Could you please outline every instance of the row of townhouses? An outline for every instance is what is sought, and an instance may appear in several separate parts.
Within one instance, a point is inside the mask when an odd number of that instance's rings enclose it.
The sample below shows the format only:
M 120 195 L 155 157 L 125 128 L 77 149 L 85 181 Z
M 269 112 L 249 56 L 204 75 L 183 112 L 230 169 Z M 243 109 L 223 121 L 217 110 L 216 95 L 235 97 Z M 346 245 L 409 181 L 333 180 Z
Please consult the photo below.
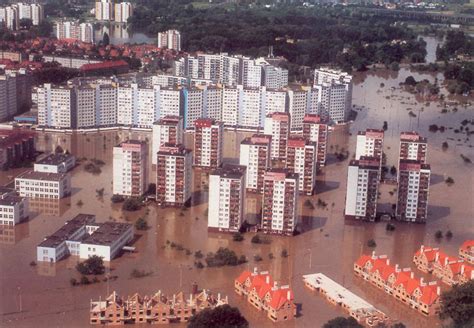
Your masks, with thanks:
M 353 218 L 374 221 L 377 215 L 377 202 L 381 177 L 381 169 L 383 164 L 383 142 L 384 134 L 383 130 L 368 129 L 358 133 L 355 159 L 350 161 L 348 168 L 347 190 L 346 194 L 345 213 L 346 218 Z M 397 178 L 398 183 L 395 216 L 398 220 L 413 222 L 426 222 L 428 215 L 428 201 L 431 170 L 430 165 L 426 164 L 427 148 L 427 140 L 415 132 L 402 132 L 400 138 L 400 147 Z
M 272 278 L 268 272 L 258 272 L 256 267 L 253 272 L 249 271 L 242 272 L 240 276 L 235 279 L 234 284 L 235 291 L 238 295 L 245 296 L 247 301 L 259 311 L 266 312 L 268 318 L 274 322 L 282 322 L 292 320 L 296 315 L 296 305 L 294 302 L 294 293 L 288 285 L 280 286 Z
M 103 300 L 91 301 L 90 306 L 90 324 L 95 325 L 112 325 L 135 324 L 156 324 L 185 323 L 194 315 L 206 309 L 212 309 L 229 303 L 227 297 L 223 298 L 219 294 L 215 295 L 206 289 L 200 292 L 193 292 L 188 297 L 182 292 L 168 296 L 160 291 L 150 296 L 142 296 L 137 293 L 128 297 L 121 297 L 115 291 L 109 296 Z
M 301 130 L 303 126 L 303 119 L 306 114 L 318 114 L 324 122 L 340 123 L 348 120 L 351 107 L 352 89 L 351 84 L 342 84 L 334 80 L 313 86 L 302 86 L 273 89 L 261 86 L 255 87 L 216 85 L 198 85 L 190 87 L 176 86 L 162 86 L 152 80 L 145 83 L 117 83 L 111 80 L 99 79 L 93 81 L 88 78 L 87 83 L 70 83 L 66 85 L 57 85 L 45 84 L 37 89 L 38 117 L 38 124 L 44 127 L 62 129 L 80 129 L 100 127 L 122 126 L 151 129 L 154 122 L 168 115 L 183 116 L 185 129 L 192 129 L 196 118 L 211 118 L 223 122 L 226 127 L 242 128 L 258 130 L 264 127 L 266 115 L 275 112 L 286 112 L 292 116 L 290 130 Z M 341 88 L 340 92 L 334 91 L 337 86 Z
M 354 264 L 354 273 L 365 280 L 382 290 L 392 297 L 404 303 L 404 304 L 426 316 L 434 315 L 439 312 L 440 302 L 440 289 L 436 281 L 428 283 L 424 282 L 423 278 L 416 278 L 410 268 L 400 269 L 398 265 L 392 266 L 386 255 L 381 255 L 377 256 L 373 253 L 372 255 L 362 255 Z
M 418 251 L 414 254 L 413 261 L 419 270 L 432 274 L 443 282 L 451 286 L 453 285 L 462 284 L 474 279 L 474 267 L 468 264 L 462 259 L 450 256 L 436 248 L 429 248 L 422 245 Z

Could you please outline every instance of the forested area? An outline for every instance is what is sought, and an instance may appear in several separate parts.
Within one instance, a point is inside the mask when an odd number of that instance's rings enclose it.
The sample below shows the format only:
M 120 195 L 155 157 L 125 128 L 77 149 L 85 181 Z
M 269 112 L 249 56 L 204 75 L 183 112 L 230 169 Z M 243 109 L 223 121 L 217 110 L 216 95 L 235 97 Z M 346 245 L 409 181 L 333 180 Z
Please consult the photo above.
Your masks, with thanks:
M 271 9 L 267 8 L 243 6 L 215 6 L 208 8 L 194 8 L 188 1 L 138 0 L 134 15 L 129 20 L 132 30 L 152 34 L 169 29 L 178 29 L 182 34 L 183 49 L 189 52 L 198 51 L 239 53 L 252 56 L 266 55 L 271 44 L 274 48 L 274 54 L 284 56 L 294 65 L 314 66 L 325 63 L 338 64 L 347 70 L 352 68 L 363 71 L 369 64 L 380 63 L 388 66 L 406 59 L 410 62 L 423 62 L 426 53 L 424 41 L 416 39 L 416 34 L 405 26 L 388 19 L 380 19 L 373 15 L 339 7 L 320 7 L 310 8 L 282 6 Z

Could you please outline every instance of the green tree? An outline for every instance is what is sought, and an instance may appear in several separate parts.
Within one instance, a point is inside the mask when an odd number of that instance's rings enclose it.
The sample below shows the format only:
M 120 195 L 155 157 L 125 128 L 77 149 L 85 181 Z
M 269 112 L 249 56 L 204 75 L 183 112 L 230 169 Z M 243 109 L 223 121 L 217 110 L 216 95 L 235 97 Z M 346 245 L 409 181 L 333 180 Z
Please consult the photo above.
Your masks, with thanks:
M 445 319 L 450 318 L 454 323 L 455 327 L 474 327 L 474 279 L 468 282 L 461 285 L 455 285 L 453 288 L 442 293 L 441 298 L 441 305 L 440 318 Z
M 96 256 L 98 255 L 93 255 L 93 256 L 82 262 L 77 264 L 76 267 L 77 271 L 84 275 L 91 275 L 89 274 L 98 275 L 102 274 L 105 272 L 105 268 L 102 257 Z
M 249 327 L 249 323 L 241 314 L 238 308 L 227 305 L 223 305 L 217 307 L 213 309 L 206 309 L 196 314 L 191 317 L 188 323 L 188 328 L 219 328 L 223 327 L 228 328 L 245 328 Z
M 357 320 L 352 317 L 346 317 L 348 318 L 342 317 L 337 317 L 335 318 L 330 320 L 322 326 L 324 327 L 322 328 L 363 328 L 363 326 L 358 323 Z
M 147 221 L 144 218 L 140 217 L 140 219 L 139 217 L 135 223 L 135 228 L 138 230 L 148 230 L 149 228 Z
M 107 32 L 104 32 L 103 37 L 102 43 L 104 46 L 108 46 L 110 43 L 110 38 Z

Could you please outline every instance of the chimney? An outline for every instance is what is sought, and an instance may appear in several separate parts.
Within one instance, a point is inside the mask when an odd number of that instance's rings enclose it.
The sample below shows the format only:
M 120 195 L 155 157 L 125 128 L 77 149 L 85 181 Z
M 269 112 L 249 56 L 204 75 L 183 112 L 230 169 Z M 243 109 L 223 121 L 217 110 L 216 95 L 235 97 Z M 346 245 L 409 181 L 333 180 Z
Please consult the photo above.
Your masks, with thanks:
M 444 266 L 447 266 L 449 262 L 449 260 L 447 256 L 445 257 Z
M 265 279 L 266 284 L 269 284 L 270 282 L 270 277 L 268 274 Z
M 410 272 L 410 278 L 413 279 L 414 277 L 414 272 L 412 272 L 414 271 Z
M 437 286 L 437 295 L 439 296 L 441 292 L 441 290 L 440 286 Z
M 375 254 L 375 251 L 372 251 L 372 259 L 376 259 L 377 258 Z
M 439 258 L 439 252 L 436 252 L 435 255 L 435 261 L 438 262 Z
M 471 270 L 471 275 L 470 279 L 473 280 L 474 280 L 474 270 Z
M 291 298 L 291 291 L 292 290 L 288 289 L 287 294 L 287 299 L 290 300 Z
M 421 245 L 420 249 L 420 253 L 423 253 L 424 251 L 424 245 Z
M 273 285 L 273 290 L 278 290 L 278 282 L 275 281 Z
M 465 270 L 465 265 L 463 264 L 461 265 L 460 274 L 463 275 Z
M 395 267 L 395 272 L 397 272 L 397 273 L 401 271 L 398 264 L 396 264 Z
M 424 279 L 422 276 L 420 279 L 420 285 L 422 286 L 426 286 L 425 282 L 424 284 Z
M 221 295 L 219 292 L 218 294 L 218 301 L 219 303 L 221 299 Z
M 191 291 L 193 295 L 197 294 L 198 292 L 198 284 L 195 282 L 193 282 L 192 287 L 192 291 Z
M 253 275 L 257 275 L 258 274 L 258 270 L 256 266 L 255 268 L 254 266 Z
M 388 257 L 386 260 L 386 264 L 387 266 L 390 265 L 390 261 Z

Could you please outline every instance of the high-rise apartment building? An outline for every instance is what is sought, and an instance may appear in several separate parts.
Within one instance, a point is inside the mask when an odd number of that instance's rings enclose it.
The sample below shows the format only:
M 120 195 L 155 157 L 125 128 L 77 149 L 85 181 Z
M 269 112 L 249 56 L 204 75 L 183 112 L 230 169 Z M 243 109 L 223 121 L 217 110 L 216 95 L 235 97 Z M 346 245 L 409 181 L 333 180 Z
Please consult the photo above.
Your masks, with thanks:
M 416 132 L 402 132 L 400 138 L 400 147 L 399 160 L 414 160 L 419 161 L 422 163 L 426 163 L 427 151 L 427 139 L 421 136 Z
M 348 169 L 347 186 L 345 206 L 345 217 L 357 219 L 374 221 L 376 217 L 377 202 L 380 173 L 380 159 L 377 157 L 371 157 L 361 156 L 359 160 L 351 160 Z
M 317 163 L 318 167 L 324 167 L 326 162 L 326 158 L 328 138 L 328 125 L 321 122 L 320 116 L 315 114 L 308 114 L 304 116 L 303 125 L 303 136 L 304 138 L 314 142 L 317 144 Z
M 129 16 L 130 18 L 133 14 L 133 7 L 131 3 L 129 2 L 123 2 L 119 3 L 116 3 L 114 7 L 114 18 L 115 22 L 122 23 L 127 23 Z
M 265 173 L 271 166 L 271 135 L 255 134 L 253 136 L 245 138 L 240 145 L 240 165 L 247 167 L 245 187 L 249 191 L 259 193 L 263 193 L 264 177 Z
M 224 87 L 222 90 L 222 120 L 225 126 L 237 126 L 239 119 L 239 99 L 241 99 L 241 92 L 242 88 L 238 87 Z
M 266 88 L 273 89 L 280 89 L 288 85 L 288 70 L 283 68 L 270 65 L 263 65 L 263 84 Z
M 430 179 L 431 170 L 429 165 L 418 160 L 400 159 L 398 174 L 398 181 L 397 198 L 396 215 L 399 220 L 413 222 L 426 222 L 428 211 L 428 202 Z
M 293 235 L 296 229 L 298 222 L 297 211 L 298 189 L 298 175 L 290 172 L 286 169 L 270 169 L 265 173 L 264 180 L 263 203 L 261 229 L 266 233 L 289 235 Z
M 0 122 L 4 121 L 16 114 L 18 109 L 17 102 L 17 89 L 16 76 L 9 74 L 1 74 L 0 77 Z
M 209 199 L 208 222 L 208 230 L 213 231 L 238 232 L 244 221 L 245 183 L 245 173 L 246 169 L 244 166 L 225 164 L 209 174 Z
M 195 130 L 194 137 L 194 165 L 200 167 L 214 169 L 216 169 L 221 166 L 223 155 L 223 143 L 224 133 L 223 128 L 224 126 L 222 122 L 219 122 L 212 119 L 201 118 L 194 121 Z
M 263 93 L 262 100 L 262 110 L 265 116 L 266 115 L 276 112 L 288 112 L 288 98 L 286 90 L 276 89 L 261 88 L 261 92 Z
M 291 131 L 302 130 L 303 124 L 303 120 L 307 110 L 308 100 L 308 90 L 304 90 L 304 89 L 300 87 L 296 89 L 290 89 L 287 91 L 288 97 L 288 111 L 291 117 L 291 121 L 290 128 Z
M 167 30 L 169 31 L 159 32 L 158 35 L 158 42 L 157 46 L 160 48 L 166 48 L 178 51 L 181 51 L 181 35 L 179 31 L 175 30 Z
M 365 131 L 359 131 L 357 135 L 356 154 L 354 159 L 359 160 L 362 156 L 375 157 L 380 160 L 380 165 L 382 164 L 383 144 L 384 134 L 384 130 L 372 129 L 368 129 Z
M 90 43 L 94 43 L 94 29 L 92 23 L 83 23 L 79 24 L 78 22 L 70 21 L 62 21 L 56 23 L 56 36 L 59 40 L 66 39 L 78 40 L 83 42 Z
M 286 151 L 287 141 L 289 137 L 290 133 L 290 121 L 291 121 L 289 113 L 279 113 L 275 112 L 266 116 L 265 122 L 264 133 L 272 136 L 271 155 L 272 159 L 283 160 L 286 158 Z
M 152 139 L 152 164 L 155 165 L 157 164 L 157 154 L 161 147 L 161 146 L 165 144 L 178 145 L 183 143 L 183 118 L 178 116 L 170 116 L 170 115 L 162 118 L 153 124 Z
M 184 106 L 184 129 L 190 129 L 194 128 L 194 122 L 198 119 L 204 117 L 204 101 L 205 95 L 204 96 L 205 91 L 202 88 L 193 87 L 187 88 L 183 90 Z
M 77 128 L 77 112 L 76 107 L 77 105 L 75 88 L 71 86 L 54 86 L 50 84 L 44 84 L 43 87 L 38 88 L 37 92 L 38 98 L 38 123 L 40 126 L 61 128 Z
M 264 109 L 262 105 L 263 100 L 262 98 L 263 94 L 261 88 L 246 88 L 241 90 L 239 106 L 238 126 L 246 128 L 252 128 L 257 129 L 264 125 L 265 119 L 265 114 Z
M 190 201 L 192 184 L 192 155 L 191 150 L 185 149 L 183 145 L 163 144 L 157 154 L 157 163 L 156 200 L 159 206 L 185 206 Z
M 319 113 L 325 121 L 340 123 L 348 121 L 352 105 L 352 76 L 339 70 L 334 70 L 326 68 L 315 69 L 314 76 L 314 88 L 318 90 Z
M 288 139 L 287 144 L 286 167 L 290 172 L 298 174 L 299 178 L 298 189 L 300 193 L 307 195 L 312 195 L 316 185 L 317 165 L 317 144 L 302 137 L 293 136 Z
M 34 3 L 33 4 L 23 3 L 15 3 L 5 7 L 0 7 L 0 23 L 4 23 L 7 28 L 11 30 L 18 30 L 20 27 L 20 19 L 30 19 L 33 25 L 37 26 L 43 21 L 44 17 L 44 10 L 43 5 L 38 4 Z
M 255 61 L 248 58 L 243 58 L 241 64 L 241 84 L 245 88 L 257 88 L 262 86 L 262 77 L 263 73 L 262 70 L 262 66 L 258 65 Z
M 114 4 L 112 0 L 99 0 L 101 1 L 96 1 L 95 6 L 95 16 L 97 20 L 106 21 L 112 21 L 114 18 Z
M 124 142 L 113 148 L 113 194 L 115 194 L 130 197 L 140 197 L 147 191 L 148 185 L 148 146 L 145 142 L 136 140 L 130 140 Z
M 223 89 L 219 87 L 213 86 L 209 86 L 205 88 L 204 97 L 204 116 L 213 119 L 220 121 L 223 121 L 222 114 Z

